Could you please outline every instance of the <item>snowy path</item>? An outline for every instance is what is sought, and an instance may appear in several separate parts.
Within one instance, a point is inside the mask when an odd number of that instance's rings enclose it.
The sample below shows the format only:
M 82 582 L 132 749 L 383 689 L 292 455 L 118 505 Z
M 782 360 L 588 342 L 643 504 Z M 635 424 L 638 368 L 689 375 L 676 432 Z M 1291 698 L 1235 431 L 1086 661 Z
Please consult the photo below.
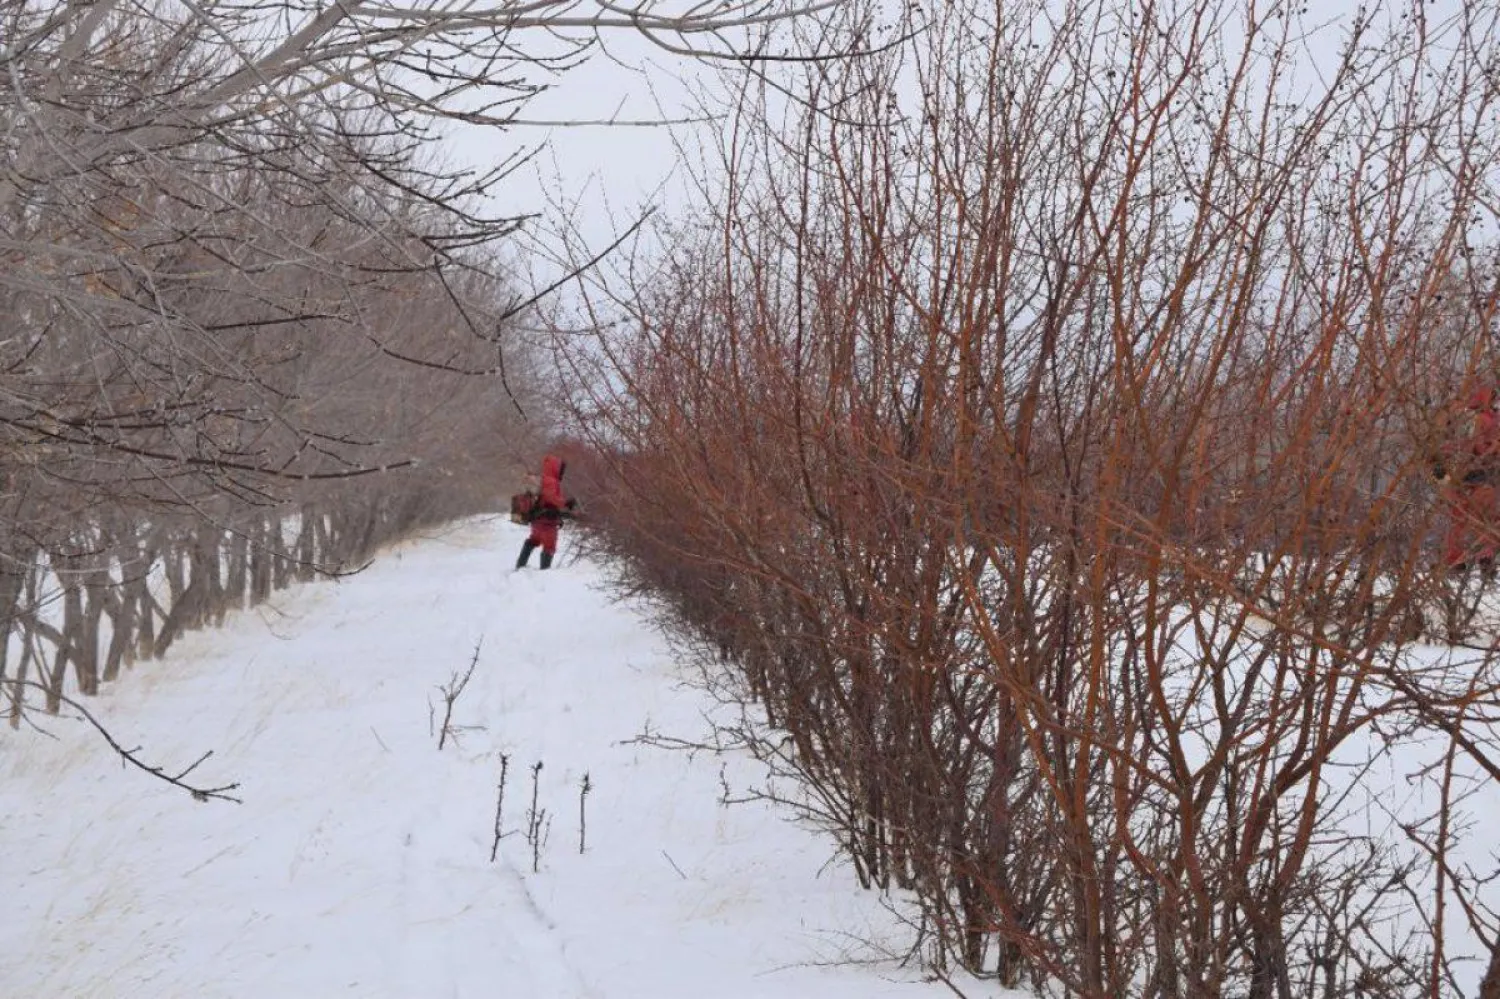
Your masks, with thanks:
M 893 968 L 822 964 L 863 950 L 853 939 L 901 941 L 887 912 L 838 868 L 820 874 L 828 845 L 761 807 L 717 805 L 721 761 L 628 744 L 645 726 L 696 737 L 702 697 L 678 685 L 663 643 L 638 616 L 597 592 L 598 571 L 563 556 L 561 572 L 507 573 L 520 534 L 507 523 L 474 521 L 390 553 L 358 577 L 297 588 L 215 630 L 187 636 L 165 661 L 140 665 L 96 705 L 119 738 L 156 762 L 184 764 L 213 748 L 203 779 L 240 780 L 245 804 L 201 803 L 120 764 L 81 723 L 53 722 L 56 742 L 0 729 L 0 997 L 394 997 L 513 997 L 523 999 L 950 996 Z M 429 701 L 483 640 L 478 665 L 455 720 L 472 728 L 441 754 L 429 732 Z M 539 874 L 521 836 L 534 762 L 541 761 L 540 804 L 554 816 Z M 488 863 L 500 752 L 511 755 L 500 862 Z M 596 788 L 588 797 L 588 853 L 577 853 L 578 783 L 587 770 Z M 731 778 L 752 774 L 748 760 L 729 760 Z

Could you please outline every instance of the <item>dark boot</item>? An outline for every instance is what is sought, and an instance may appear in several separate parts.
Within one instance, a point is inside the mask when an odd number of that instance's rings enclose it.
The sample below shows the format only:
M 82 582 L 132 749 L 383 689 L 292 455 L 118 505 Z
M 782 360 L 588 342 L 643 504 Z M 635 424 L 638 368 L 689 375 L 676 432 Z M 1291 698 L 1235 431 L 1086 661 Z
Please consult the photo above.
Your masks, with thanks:
M 535 542 L 528 538 L 523 544 L 516 565 L 517 570 L 527 565 L 531 552 L 537 547 Z M 544 552 L 543 559 L 543 568 L 545 568 L 548 560 Z
M 553 560 L 553 553 L 543 550 L 540 556 L 540 568 L 544 570 L 550 568 Z

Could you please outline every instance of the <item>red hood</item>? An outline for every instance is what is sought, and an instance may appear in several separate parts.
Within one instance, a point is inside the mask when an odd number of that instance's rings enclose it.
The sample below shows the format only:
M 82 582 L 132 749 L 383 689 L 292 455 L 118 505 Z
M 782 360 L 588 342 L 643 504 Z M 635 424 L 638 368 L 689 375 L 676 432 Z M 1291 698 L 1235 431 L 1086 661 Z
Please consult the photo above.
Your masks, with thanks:
M 540 498 L 543 507 L 555 510 L 563 509 L 567 501 L 560 481 L 566 467 L 566 462 L 555 455 L 548 455 L 543 459 Z
M 1478 411 L 1491 409 L 1494 401 L 1494 391 L 1493 387 L 1483 386 L 1475 389 L 1471 394 L 1466 404 L 1468 409 Z

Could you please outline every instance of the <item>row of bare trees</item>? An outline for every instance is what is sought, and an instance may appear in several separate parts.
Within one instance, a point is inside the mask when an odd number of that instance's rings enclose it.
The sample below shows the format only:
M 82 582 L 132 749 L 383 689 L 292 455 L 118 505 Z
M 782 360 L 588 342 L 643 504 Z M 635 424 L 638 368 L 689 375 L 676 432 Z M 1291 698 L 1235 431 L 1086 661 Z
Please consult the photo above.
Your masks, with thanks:
M 579 404 L 617 468 L 608 542 L 630 565 L 626 580 L 659 596 L 714 679 L 747 708 L 737 735 L 797 786 L 777 793 L 834 831 L 864 885 L 907 889 L 918 901 L 929 960 L 1087 997 L 1500 995 L 1500 900 L 1492 886 L 1493 840 L 1471 817 L 1500 774 L 1500 662 L 1482 625 L 1445 622 L 1454 586 L 1434 565 L 1442 502 L 1427 474 L 1469 386 L 1494 376 L 1500 283 L 1500 5 L 1365 5 L 1336 19 L 1278 3 L 964 0 L 936 8 L 908 43 L 851 64 L 807 66 L 735 92 L 721 137 L 726 175 L 699 226 L 683 226 L 648 278 L 609 298 L 591 288 L 592 325 L 611 329 L 571 356 L 592 391 Z
M 381 543 L 434 521 L 490 507 L 550 414 L 535 388 L 537 356 L 515 325 L 532 304 L 507 276 L 504 241 L 524 219 L 490 212 L 488 199 L 528 150 L 506 127 L 556 73 L 588 55 L 603 31 L 628 30 L 683 52 L 731 54 L 747 32 L 804 9 L 723 4 L 711 11 L 657 4 L 497 3 L 478 9 L 439 3 L 283 3 L 0 0 L 0 683 L 13 724 L 40 688 L 55 712 L 69 678 L 89 695 L 135 657 L 160 654 L 179 635 L 292 580 L 359 567 Z M 448 122 L 493 127 L 502 140 L 494 163 L 450 169 L 432 152 L 431 141 Z

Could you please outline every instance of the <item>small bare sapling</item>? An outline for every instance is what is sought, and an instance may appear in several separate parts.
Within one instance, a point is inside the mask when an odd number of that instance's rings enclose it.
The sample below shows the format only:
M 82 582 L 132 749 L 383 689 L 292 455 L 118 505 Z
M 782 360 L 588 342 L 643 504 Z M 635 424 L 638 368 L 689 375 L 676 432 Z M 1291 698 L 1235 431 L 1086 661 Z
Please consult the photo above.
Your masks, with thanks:
M 544 824 L 547 820 L 546 809 L 538 809 L 539 775 L 543 768 L 543 761 L 538 761 L 531 767 L 532 779 L 532 788 L 531 801 L 527 816 L 526 842 L 531 846 L 533 854 L 533 872 L 539 870 L 539 860 L 544 828 Z
M 580 787 L 579 810 L 579 850 L 580 856 L 585 852 L 586 842 L 586 798 L 592 787 L 589 772 L 584 773 Z
M 438 734 L 438 750 L 442 750 L 450 738 L 457 744 L 459 734 L 474 727 L 453 725 L 453 711 L 456 703 L 470 682 L 478 662 L 482 641 L 482 636 L 476 643 L 471 660 L 465 672 L 461 675 L 455 670 L 447 684 L 439 686 L 438 690 L 442 694 L 444 705 L 444 714 Z M 430 720 L 432 716 L 432 706 L 429 702 Z
M 496 860 L 500 841 L 503 835 L 502 830 L 503 803 L 507 776 L 509 759 L 508 755 L 502 753 L 500 757 L 501 768 L 494 822 L 492 847 L 490 859 L 492 863 Z

